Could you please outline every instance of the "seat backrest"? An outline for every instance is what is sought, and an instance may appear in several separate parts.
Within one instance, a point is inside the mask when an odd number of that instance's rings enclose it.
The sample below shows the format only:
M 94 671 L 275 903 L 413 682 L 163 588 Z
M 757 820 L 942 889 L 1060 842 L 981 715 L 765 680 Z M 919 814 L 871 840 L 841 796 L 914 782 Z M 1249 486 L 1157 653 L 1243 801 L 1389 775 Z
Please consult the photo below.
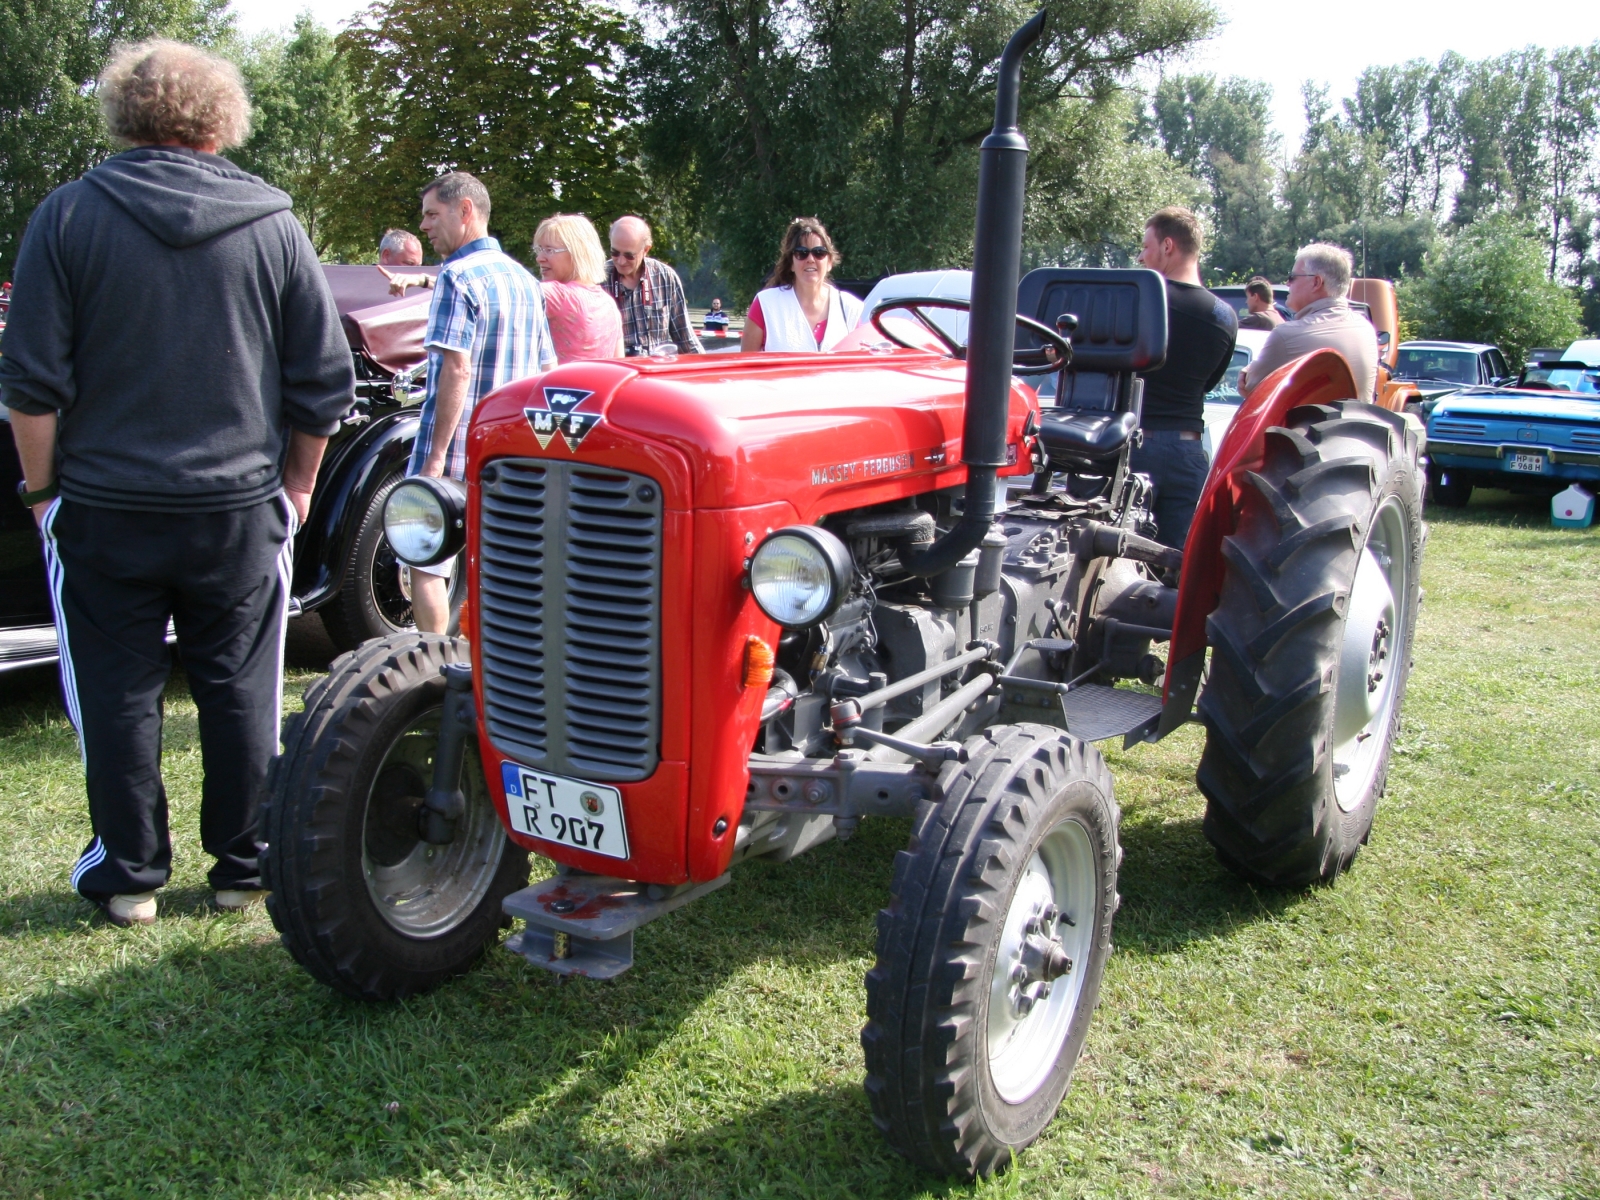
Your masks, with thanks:
M 1018 288 L 1018 312 L 1053 329 L 1060 314 L 1072 313 L 1079 323 L 1071 338 L 1075 356 L 1060 389 L 1057 406 L 1100 411 L 1125 410 L 1135 399 L 1134 375 L 1160 367 L 1165 361 L 1168 334 L 1165 280 L 1150 269 L 1040 268 L 1026 274 Z M 1017 348 L 1038 349 L 1038 338 L 1019 327 Z

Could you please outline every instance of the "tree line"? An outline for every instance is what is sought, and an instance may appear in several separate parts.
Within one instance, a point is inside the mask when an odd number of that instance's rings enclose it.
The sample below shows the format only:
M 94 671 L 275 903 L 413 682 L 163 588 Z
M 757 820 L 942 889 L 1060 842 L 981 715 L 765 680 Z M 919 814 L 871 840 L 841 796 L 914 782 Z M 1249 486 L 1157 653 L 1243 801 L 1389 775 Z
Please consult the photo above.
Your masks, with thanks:
M 493 229 L 513 253 L 524 253 L 538 220 L 556 210 L 585 212 L 601 224 L 632 210 L 653 220 L 660 254 L 691 269 L 707 250 L 735 301 L 759 288 L 788 218 L 813 212 L 827 222 L 845 254 L 845 277 L 969 263 L 978 147 L 992 119 L 996 57 L 1035 3 L 986 0 L 643 0 L 625 13 L 599 0 L 378 0 L 337 37 L 303 16 L 285 33 L 240 39 L 222 0 L 0 0 L 0 277 L 8 271 L 29 212 L 46 193 L 114 151 L 99 132 L 92 85 L 114 42 L 161 34 L 209 44 L 238 61 L 255 105 L 252 138 L 230 157 L 288 192 L 320 255 L 369 262 L 384 227 L 414 225 L 419 184 L 451 167 L 479 173 L 494 196 Z M 1307 134 L 1291 156 L 1271 131 L 1266 84 L 1200 75 L 1167 75 L 1147 94 L 1138 81 L 1214 32 L 1218 16 L 1205 0 L 1047 0 L 1052 26 L 1025 68 L 1021 119 L 1031 144 L 1025 254 L 1029 264 L 1126 262 L 1150 210 L 1180 201 L 1203 208 L 1213 228 L 1207 273 L 1213 281 L 1284 272 L 1296 246 L 1320 237 L 1350 246 L 1367 273 L 1410 279 L 1410 311 L 1431 313 L 1419 288 L 1431 274 L 1443 280 L 1450 254 L 1538 264 L 1548 293 L 1543 334 L 1575 322 L 1580 295 L 1600 320 L 1600 175 L 1595 156 L 1600 47 L 1370 68 L 1336 110 L 1324 90 L 1306 89 Z M 1486 239 L 1513 254 L 1472 250 Z
M 1269 125 L 1270 88 L 1255 81 L 1180 74 L 1159 81 L 1146 114 L 1144 135 L 1202 182 L 1216 232 L 1206 270 L 1217 282 L 1288 270 L 1296 246 L 1315 240 L 1330 240 L 1351 248 L 1362 273 L 1389 278 L 1423 276 L 1427 262 L 1460 255 L 1484 240 L 1526 239 L 1538 244 L 1545 280 L 1580 292 L 1591 329 L 1600 320 L 1600 44 L 1548 51 L 1534 46 L 1474 62 L 1449 52 L 1435 64 L 1421 60 L 1364 70 L 1352 94 L 1335 107 L 1326 89 L 1307 84 L 1302 94 L 1307 129 L 1297 149 L 1288 154 Z M 1524 265 L 1531 259 L 1525 247 L 1513 256 Z M 1488 223 L 1458 245 L 1460 234 Z

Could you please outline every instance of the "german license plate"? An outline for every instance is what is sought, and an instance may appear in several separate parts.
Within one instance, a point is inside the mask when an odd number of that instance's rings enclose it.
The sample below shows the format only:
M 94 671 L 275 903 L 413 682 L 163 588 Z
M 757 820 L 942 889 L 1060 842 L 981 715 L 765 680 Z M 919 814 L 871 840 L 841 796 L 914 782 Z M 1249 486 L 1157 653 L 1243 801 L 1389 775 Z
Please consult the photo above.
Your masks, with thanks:
M 1541 474 L 1545 468 L 1545 458 L 1542 454 L 1532 453 L 1514 453 L 1509 456 L 1508 463 L 1508 469 L 1513 472 Z
M 511 762 L 501 764 L 511 828 L 526 835 L 607 857 L 626 859 L 629 854 L 621 794 L 615 787 L 540 772 Z

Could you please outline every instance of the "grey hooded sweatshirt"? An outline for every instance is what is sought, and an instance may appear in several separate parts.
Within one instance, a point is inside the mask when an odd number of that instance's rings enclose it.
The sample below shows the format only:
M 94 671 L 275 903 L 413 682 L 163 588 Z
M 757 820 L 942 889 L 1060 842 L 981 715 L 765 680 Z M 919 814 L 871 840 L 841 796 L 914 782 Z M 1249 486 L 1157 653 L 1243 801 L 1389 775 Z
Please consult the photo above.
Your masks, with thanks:
M 10 317 L 0 348 L 0 402 L 21 413 L 59 413 L 57 471 L 62 496 L 88 505 L 156 511 L 211 512 L 245 508 L 277 493 L 291 427 L 319 437 L 332 434 L 350 406 L 353 390 L 352 360 L 329 287 L 287 195 L 217 156 L 178 147 L 142 147 L 120 154 L 49 195 L 31 217 L 17 260 Z

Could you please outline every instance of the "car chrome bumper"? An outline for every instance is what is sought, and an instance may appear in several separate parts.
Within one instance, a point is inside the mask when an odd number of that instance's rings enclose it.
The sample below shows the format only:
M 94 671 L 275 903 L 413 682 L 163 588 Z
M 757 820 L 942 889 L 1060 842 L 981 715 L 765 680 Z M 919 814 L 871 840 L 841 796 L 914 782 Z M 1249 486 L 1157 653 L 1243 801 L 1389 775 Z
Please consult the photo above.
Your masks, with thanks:
M 53 625 L 39 625 L 0 630 L 0 672 L 55 663 L 59 657 L 56 631 Z

